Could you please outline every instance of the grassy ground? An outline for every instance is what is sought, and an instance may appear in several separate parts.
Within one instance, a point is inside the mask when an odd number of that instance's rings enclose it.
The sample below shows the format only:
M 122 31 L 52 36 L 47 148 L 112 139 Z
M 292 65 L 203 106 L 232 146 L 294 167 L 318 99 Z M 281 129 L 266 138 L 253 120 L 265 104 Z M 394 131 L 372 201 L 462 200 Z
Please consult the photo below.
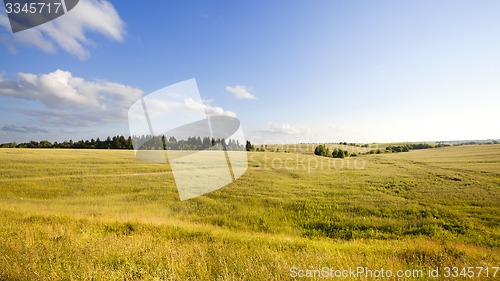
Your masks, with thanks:
M 124 279 L 209 280 L 218 279 L 281 280 L 290 278 L 291 267 L 306 269 L 365 267 L 374 270 L 424 270 L 420 279 L 425 280 L 429 268 L 440 267 L 440 275 L 446 266 L 482 266 L 492 268 L 500 265 L 500 145 L 477 145 L 422 150 L 393 154 L 369 155 L 341 160 L 294 153 L 249 153 L 249 171 L 235 182 L 208 195 L 180 202 L 168 165 L 142 163 L 134 159 L 133 151 L 0 149 L 0 279 Z M 359 279 L 371 279 L 362 274 Z

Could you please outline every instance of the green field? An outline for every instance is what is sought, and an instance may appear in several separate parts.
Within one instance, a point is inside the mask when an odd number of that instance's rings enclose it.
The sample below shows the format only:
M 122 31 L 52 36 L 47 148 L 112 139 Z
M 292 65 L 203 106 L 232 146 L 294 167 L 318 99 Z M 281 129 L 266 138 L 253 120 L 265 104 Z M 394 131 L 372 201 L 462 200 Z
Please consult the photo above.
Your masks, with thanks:
M 343 268 L 362 266 L 372 269 L 415 270 L 451 266 L 464 267 L 475 266 L 494 267 L 500 266 L 500 145 L 470 145 L 410 151 L 406 153 L 366 155 L 344 159 L 325 158 L 307 154 L 264 152 L 249 153 L 249 169 L 239 180 L 211 194 L 180 202 L 169 165 L 143 163 L 135 159 L 131 150 L 0 149 L 0 280 L 96 279 L 199 280 L 289 280 L 292 266 L 302 269 Z

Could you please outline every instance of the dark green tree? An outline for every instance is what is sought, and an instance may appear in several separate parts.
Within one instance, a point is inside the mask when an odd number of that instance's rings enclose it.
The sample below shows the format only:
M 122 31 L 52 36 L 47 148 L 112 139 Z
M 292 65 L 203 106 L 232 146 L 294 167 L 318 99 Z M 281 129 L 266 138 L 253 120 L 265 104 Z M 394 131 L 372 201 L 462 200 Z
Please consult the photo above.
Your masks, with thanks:
M 245 149 L 246 147 L 246 151 L 253 151 L 254 149 L 254 147 L 248 139 L 246 142 Z

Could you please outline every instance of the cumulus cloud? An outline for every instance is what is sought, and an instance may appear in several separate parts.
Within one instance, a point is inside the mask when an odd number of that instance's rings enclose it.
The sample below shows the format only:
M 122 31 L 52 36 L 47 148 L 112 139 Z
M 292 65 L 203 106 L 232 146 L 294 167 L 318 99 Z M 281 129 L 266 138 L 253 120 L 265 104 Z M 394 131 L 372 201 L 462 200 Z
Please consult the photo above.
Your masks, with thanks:
M 221 107 L 213 106 L 207 101 L 202 102 L 196 100 L 192 98 L 186 98 L 179 101 L 169 101 L 157 99 L 148 98 L 148 115 L 152 118 L 156 118 L 170 112 L 171 113 L 179 112 L 184 113 L 205 113 L 209 115 L 224 116 L 237 117 L 236 113 L 229 111 L 225 110 Z
M 87 32 L 94 32 L 116 41 L 120 42 L 124 40 L 125 24 L 113 6 L 109 1 L 97 0 L 80 1 L 77 6 L 66 14 L 56 19 L 36 27 L 12 34 L 7 16 L 4 11 L 0 13 L 0 25 L 4 30 L 4 34 L 0 34 L 0 42 L 4 45 L 12 52 L 17 52 L 15 45 L 20 44 L 33 46 L 37 47 L 46 52 L 55 52 L 59 47 L 81 59 L 89 58 L 90 54 L 87 48 L 96 46 L 96 43 L 91 40 L 88 36 Z
M 237 99 L 256 99 L 256 97 L 252 94 L 251 94 L 249 90 L 246 86 L 241 85 L 237 85 L 233 87 L 231 86 L 226 86 L 226 91 L 230 93 Z
M 301 134 L 303 130 L 297 129 L 299 128 L 294 127 L 288 123 L 273 123 L 269 125 L 269 128 L 261 130 L 261 132 L 274 134 L 289 135 L 294 135 Z
M 91 125 L 99 123 L 117 122 L 126 120 L 128 108 L 141 97 L 143 92 L 139 89 L 129 86 L 104 80 L 88 81 L 83 78 L 74 77 L 69 71 L 57 70 L 47 74 L 18 73 L 18 80 L 10 80 L 0 77 L 0 95 L 8 96 L 41 102 L 46 105 L 47 109 L 32 109 L 23 113 L 27 115 L 36 117 L 52 124 L 55 123 L 71 125 Z
M 8 132 L 23 133 L 47 133 L 49 132 L 45 129 L 36 127 L 28 126 L 4 125 L 1 129 L 0 127 L 0 131 Z
M 231 111 L 227 111 L 220 107 L 210 105 L 208 101 L 202 102 L 195 101 L 194 99 L 190 98 L 185 100 L 184 101 L 184 106 L 190 109 L 198 111 L 199 110 L 205 110 L 205 113 L 209 115 L 228 116 L 232 117 L 236 117 L 236 113 L 235 113 Z
M 80 108 L 92 108 L 97 107 L 102 109 L 106 109 L 108 103 L 112 101 L 117 103 L 130 104 L 142 96 L 142 91 L 136 88 L 116 83 L 105 81 L 87 81 L 82 78 L 73 76 L 69 71 L 57 70 L 47 74 L 42 74 L 18 73 L 18 81 L 13 81 L 0 79 L 0 94 L 10 96 L 39 101 L 50 107 L 70 106 Z

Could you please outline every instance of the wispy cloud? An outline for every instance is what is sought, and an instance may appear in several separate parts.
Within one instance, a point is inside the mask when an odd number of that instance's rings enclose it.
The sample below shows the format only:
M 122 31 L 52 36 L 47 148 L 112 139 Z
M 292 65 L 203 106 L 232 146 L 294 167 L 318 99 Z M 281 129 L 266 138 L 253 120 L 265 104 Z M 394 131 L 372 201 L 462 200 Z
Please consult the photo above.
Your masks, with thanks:
M 128 108 L 141 97 L 143 92 L 139 89 L 129 86 L 104 80 L 88 81 L 80 77 L 74 77 L 69 71 L 57 70 L 47 74 L 18 73 L 18 80 L 0 79 L 0 95 L 8 96 L 41 102 L 46 105 L 47 109 L 32 109 L 24 111 L 24 115 L 34 116 L 41 121 L 51 124 L 90 126 L 96 124 L 126 121 Z
M 267 133 L 275 134 L 288 135 L 294 135 L 301 134 L 303 130 L 297 129 L 299 128 L 294 127 L 288 123 L 271 123 L 270 125 L 269 123 L 269 128 L 260 130 L 260 132 Z
M 34 46 L 46 52 L 54 52 L 61 48 L 81 59 L 89 58 L 90 54 L 87 48 L 97 46 L 87 35 L 88 32 L 94 32 L 116 41 L 120 42 L 124 40 L 125 28 L 125 24 L 113 6 L 109 1 L 97 0 L 80 1 L 77 6 L 66 14 L 54 20 L 33 28 L 13 34 L 11 32 L 10 25 L 5 11 L 0 12 L 0 26 L 4 34 L 0 34 L 0 42 L 8 48 L 14 54 L 17 50 L 15 46 L 19 44 Z
M 329 126 L 332 131 L 339 132 L 343 131 L 347 128 L 343 125 L 337 124 L 330 124 Z
M 231 86 L 226 86 L 226 91 L 230 93 L 237 99 L 256 99 L 256 97 L 252 94 L 251 94 L 249 90 L 246 86 L 241 85 L 237 85 L 233 87 Z
M 36 127 L 28 126 L 4 125 L 1 129 L 0 127 L 0 131 L 8 132 L 23 133 L 47 133 L 49 132 L 45 129 Z

